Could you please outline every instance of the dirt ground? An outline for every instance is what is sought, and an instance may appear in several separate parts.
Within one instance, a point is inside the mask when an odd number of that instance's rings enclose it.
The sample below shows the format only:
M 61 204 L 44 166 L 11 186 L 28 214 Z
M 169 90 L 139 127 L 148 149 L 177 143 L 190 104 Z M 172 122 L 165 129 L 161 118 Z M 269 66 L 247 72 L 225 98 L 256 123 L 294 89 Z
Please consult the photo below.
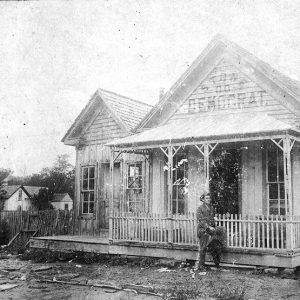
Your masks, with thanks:
M 0 261 L 0 299 L 106 299 L 123 300 L 127 299 L 142 300 L 173 299 L 300 299 L 300 279 L 296 279 L 291 269 L 279 274 L 275 274 L 275 270 L 223 268 L 220 270 L 212 269 L 201 275 L 196 272 L 195 276 L 191 273 L 192 267 L 187 264 L 178 265 L 166 267 L 159 261 L 147 263 L 133 260 L 129 261 L 101 261 L 100 263 L 84 264 L 74 260 L 61 262 L 62 261 L 37 263 L 30 260 L 21 260 L 16 256 L 4 256 Z M 113 286 L 117 289 L 98 287 L 105 285 Z M 159 294 L 157 297 L 151 294 Z M 65 283 L 56 283 L 60 281 Z

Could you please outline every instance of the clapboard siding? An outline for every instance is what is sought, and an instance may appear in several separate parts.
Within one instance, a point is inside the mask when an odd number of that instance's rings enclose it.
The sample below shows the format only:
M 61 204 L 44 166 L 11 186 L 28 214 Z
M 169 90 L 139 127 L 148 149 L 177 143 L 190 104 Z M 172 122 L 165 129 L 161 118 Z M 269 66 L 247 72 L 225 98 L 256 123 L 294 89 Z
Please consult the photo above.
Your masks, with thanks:
M 182 105 L 171 119 L 171 120 L 183 117 L 190 114 L 199 113 L 214 113 L 221 111 L 225 113 L 231 113 L 235 111 L 262 111 L 287 122 L 294 125 L 300 125 L 299 117 L 289 110 L 277 100 L 275 99 L 256 83 L 252 81 L 224 59 L 209 73 L 209 74 Z

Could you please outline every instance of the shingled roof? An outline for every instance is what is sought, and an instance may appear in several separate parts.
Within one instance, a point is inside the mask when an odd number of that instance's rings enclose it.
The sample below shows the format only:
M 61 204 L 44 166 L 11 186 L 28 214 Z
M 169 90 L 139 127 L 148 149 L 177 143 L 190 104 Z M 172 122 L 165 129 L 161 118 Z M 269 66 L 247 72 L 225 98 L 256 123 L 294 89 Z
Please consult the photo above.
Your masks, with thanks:
M 100 96 L 106 103 L 120 118 L 128 128 L 130 130 L 132 130 L 150 110 L 152 106 L 143 102 L 126 97 L 113 92 L 107 91 L 108 90 L 99 89 L 98 92 Z
M 79 139 L 82 133 L 89 123 L 93 118 L 102 104 L 108 109 L 115 120 L 125 132 L 129 134 L 139 123 L 146 114 L 151 110 L 152 106 L 143 102 L 126 97 L 113 92 L 102 89 L 98 89 L 92 97 L 89 102 L 76 119 L 62 140 L 66 144 L 73 145 L 75 140 Z
M 38 195 L 39 191 L 42 187 L 30 186 L 15 185 L 11 185 L 9 186 L 5 186 L 1 188 L 6 191 L 6 193 L 5 198 L 9 198 L 20 188 L 22 188 L 25 193 L 30 197 L 31 197 L 34 195 Z

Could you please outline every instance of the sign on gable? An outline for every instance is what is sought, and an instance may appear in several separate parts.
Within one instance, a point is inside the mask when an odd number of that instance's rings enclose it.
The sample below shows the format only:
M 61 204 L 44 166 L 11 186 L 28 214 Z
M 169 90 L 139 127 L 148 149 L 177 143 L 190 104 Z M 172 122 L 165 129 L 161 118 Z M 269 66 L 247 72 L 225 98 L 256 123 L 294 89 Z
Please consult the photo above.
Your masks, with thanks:
M 266 106 L 268 102 L 273 100 L 263 89 L 239 72 L 236 68 L 222 60 L 199 86 L 184 104 L 180 110 L 180 113 L 187 113 L 211 111 L 241 109 Z

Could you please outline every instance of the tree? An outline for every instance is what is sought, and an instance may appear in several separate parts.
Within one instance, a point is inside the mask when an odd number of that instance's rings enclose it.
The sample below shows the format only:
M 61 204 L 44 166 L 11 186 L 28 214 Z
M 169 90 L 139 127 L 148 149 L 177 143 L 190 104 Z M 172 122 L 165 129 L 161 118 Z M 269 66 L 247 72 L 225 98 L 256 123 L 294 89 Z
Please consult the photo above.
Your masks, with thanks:
M 210 189 L 213 207 L 214 205 L 217 214 L 224 214 L 228 213 L 233 214 L 238 214 L 239 212 L 238 186 L 239 180 L 239 160 L 240 154 L 238 150 L 234 149 L 228 149 L 230 150 L 214 151 L 212 157 L 210 164 L 210 173 L 211 177 L 210 184 Z
M 74 197 L 75 179 L 75 169 L 73 165 L 69 163 L 67 153 L 62 155 L 58 155 L 52 167 L 50 168 L 43 168 L 40 173 L 32 175 L 25 183 L 26 185 L 41 186 L 47 188 L 49 201 L 53 200 L 53 195 L 56 193 L 68 193 L 72 199 Z M 43 199 L 44 195 L 40 195 Z
M 0 211 L 3 210 L 4 201 L 6 198 L 6 194 L 7 194 L 6 190 L 3 189 L 3 180 L 8 177 L 8 176 L 11 172 L 11 170 L 7 169 L 0 168 Z
M 48 188 L 42 188 L 41 190 L 40 188 L 38 195 L 34 195 L 32 198 L 32 203 L 34 207 L 38 210 L 44 210 L 51 209 L 53 208 L 49 200 Z

